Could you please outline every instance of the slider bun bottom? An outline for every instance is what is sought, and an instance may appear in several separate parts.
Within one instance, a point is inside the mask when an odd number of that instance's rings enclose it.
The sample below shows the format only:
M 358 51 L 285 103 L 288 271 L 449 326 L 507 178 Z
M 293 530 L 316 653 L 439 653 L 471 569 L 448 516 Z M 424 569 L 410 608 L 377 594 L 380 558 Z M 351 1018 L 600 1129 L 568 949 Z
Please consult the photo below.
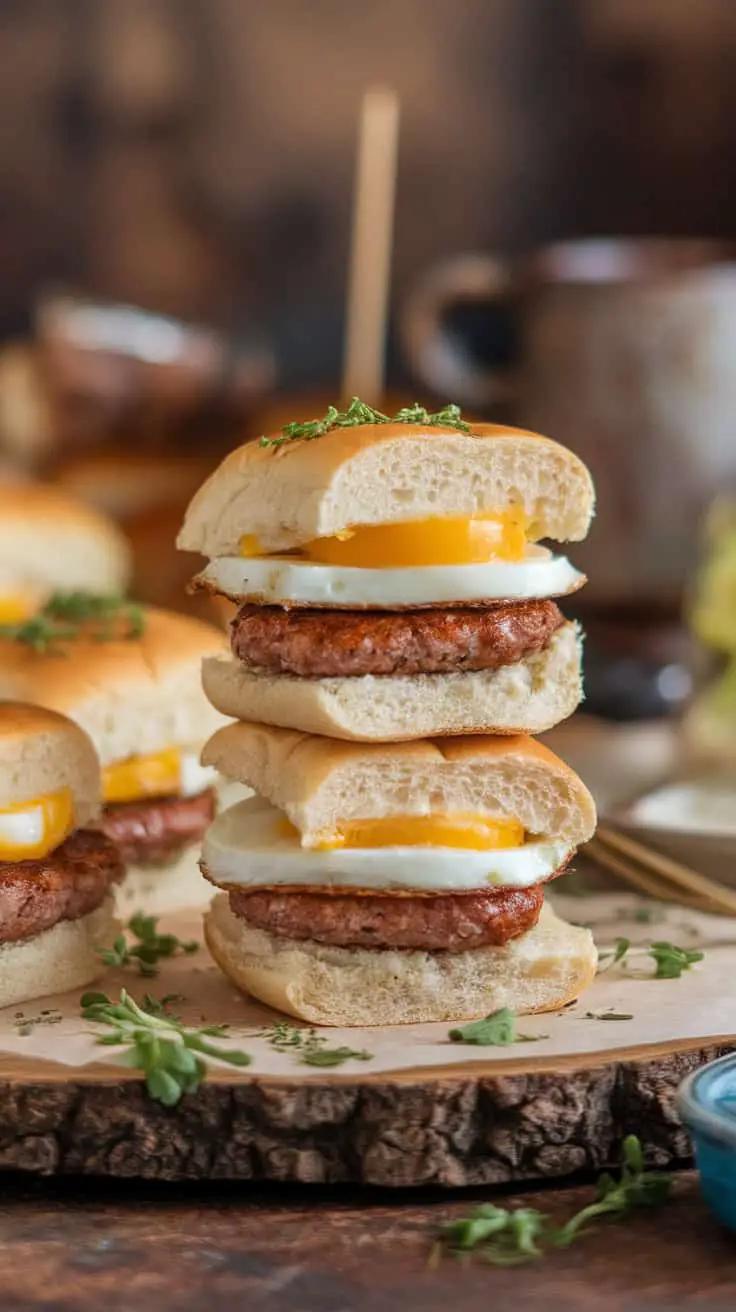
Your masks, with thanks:
M 117 885 L 115 896 L 115 913 L 122 919 L 127 920 L 138 911 L 153 915 L 161 915 L 181 908 L 206 907 L 214 894 L 213 886 L 202 876 L 199 867 L 201 845 L 197 843 L 189 848 L 171 865 L 130 865 L 121 883 Z
M 567 622 L 556 632 L 543 650 L 497 670 L 444 674 L 310 679 L 253 672 L 231 657 L 211 657 L 203 660 L 202 677 L 205 694 L 217 710 L 228 717 L 274 725 L 346 740 L 397 741 L 442 735 L 483 733 L 508 734 L 545 732 L 572 714 L 581 700 L 580 639 L 575 624 Z
M 0 945 L 0 1008 L 84 987 L 100 978 L 106 969 L 96 949 L 110 946 L 120 928 L 115 918 L 113 896 L 108 896 L 95 910 L 75 920 L 64 920 L 38 935 L 26 940 Z
M 590 931 L 563 922 L 546 906 L 535 929 L 502 948 L 483 948 L 455 954 L 414 951 L 347 949 L 276 937 L 252 926 L 231 912 L 227 895 L 220 894 L 204 918 L 206 942 L 215 961 L 237 987 L 275 1009 L 316 1025 L 377 1026 L 462 1020 L 481 1017 L 507 1006 L 518 1014 L 558 1009 L 589 986 L 595 975 L 597 956 Z

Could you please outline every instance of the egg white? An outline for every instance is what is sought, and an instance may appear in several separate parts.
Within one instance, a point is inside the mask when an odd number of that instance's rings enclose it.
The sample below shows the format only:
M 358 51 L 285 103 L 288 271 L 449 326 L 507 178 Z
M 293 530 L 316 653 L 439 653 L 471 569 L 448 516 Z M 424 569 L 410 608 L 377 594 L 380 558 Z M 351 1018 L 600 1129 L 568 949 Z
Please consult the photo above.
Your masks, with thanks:
M 35 848 L 45 837 L 46 824 L 42 805 L 29 805 L 28 810 L 19 810 L 4 814 L 0 813 L 0 842 L 9 844 L 20 849 L 25 848 Z
M 215 786 L 218 781 L 218 772 L 211 767 L 201 766 L 197 753 L 182 753 L 180 765 L 180 795 L 185 798 L 195 796 Z
M 202 861 L 211 879 L 217 883 L 250 887 L 294 885 L 372 889 L 379 891 L 404 890 L 456 892 L 494 887 L 524 888 L 535 884 L 554 874 L 569 856 L 570 848 L 563 842 L 537 840 L 516 848 L 482 851 L 424 845 L 318 851 L 300 847 L 298 836 L 285 836 L 280 831 L 284 814 L 261 798 L 254 796 L 223 811 L 208 828 L 203 842 Z
M 286 557 L 220 557 L 212 560 L 198 578 L 233 598 L 258 600 L 264 603 L 318 605 L 337 607 L 438 605 L 485 600 L 517 600 L 560 596 L 576 589 L 585 579 L 564 556 L 555 556 L 545 548 L 529 544 L 523 561 L 369 569 L 328 565 Z

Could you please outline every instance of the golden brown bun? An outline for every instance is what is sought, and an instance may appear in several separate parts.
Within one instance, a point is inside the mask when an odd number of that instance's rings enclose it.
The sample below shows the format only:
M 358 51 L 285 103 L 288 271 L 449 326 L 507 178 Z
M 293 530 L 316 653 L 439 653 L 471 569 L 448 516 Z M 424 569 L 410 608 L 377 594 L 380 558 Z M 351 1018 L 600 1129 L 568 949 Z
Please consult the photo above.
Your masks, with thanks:
M 74 827 L 85 826 L 99 814 L 101 799 L 101 779 L 99 763 L 92 742 L 79 726 L 64 716 L 38 706 L 14 702 L 0 703 L 0 809 L 9 808 L 67 788 L 71 790 L 74 800 Z
M 0 945 L 0 1008 L 39 998 L 80 989 L 100 978 L 106 969 L 100 958 L 99 949 L 111 945 L 120 927 L 114 916 L 113 897 L 109 896 L 95 910 L 74 920 L 62 920 L 51 928 L 29 939 Z
M 370 1026 L 457 1021 L 481 1017 L 507 1006 L 517 1014 L 558 1010 L 592 984 L 598 960 L 590 930 L 567 924 L 545 906 L 536 928 L 501 948 L 482 948 L 459 953 L 333 948 L 308 940 L 297 941 L 270 935 L 231 913 L 227 895 L 219 894 L 204 918 L 206 943 L 217 964 L 240 989 L 276 1009 L 315 1025 Z
M 104 766 L 137 755 L 153 753 L 176 746 L 199 746 L 224 720 L 209 704 L 201 690 L 200 669 L 202 657 L 222 650 L 226 640 L 222 632 L 209 625 L 184 616 L 148 608 L 144 633 L 140 639 L 108 641 L 77 640 L 39 653 L 21 643 L 0 639 L 0 699 L 34 702 L 70 716 L 88 732 Z
M 125 520 L 131 516 L 157 507 L 171 505 L 184 506 L 216 464 L 216 457 L 205 455 L 141 452 L 122 447 L 108 447 L 103 450 L 80 456 L 56 470 L 56 483 L 68 494 L 117 520 Z
M 386 745 L 348 743 L 254 723 L 238 723 L 221 728 L 203 749 L 202 762 L 247 785 L 284 812 L 308 844 L 326 830 L 333 831 L 340 822 L 409 813 L 468 813 L 520 820 L 528 832 L 564 840 L 573 848 L 590 839 L 596 824 L 595 803 L 583 783 L 569 767 L 545 747 L 526 736 L 499 738 L 489 736 L 425 740 Z
M 377 524 L 442 516 L 467 516 L 522 505 L 530 520 L 530 536 L 565 541 L 585 538 L 594 508 L 594 491 L 589 472 L 577 457 L 556 442 L 522 430 L 487 424 L 473 424 L 469 435 L 452 429 L 388 423 L 334 430 L 313 441 L 294 441 L 276 449 L 250 443 L 229 454 L 192 499 L 176 544 L 183 550 L 197 552 L 209 558 L 238 554 L 241 535 L 254 534 L 265 553 L 292 549 L 318 537 L 331 536 L 357 524 Z
M 94 510 L 68 497 L 53 487 L 37 483 L 0 484 L 0 592 L 4 585 L 40 590 L 44 594 L 57 590 L 86 590 L 100 592 L 124 591 L 130 574 L 130 553 L 125 539 L 114 524 Z
M 579 639 L 574 624 L 565 624 L 543 650 L 497 670 L 449 674 L 309 679 L 251 671 L 230 656 L 207 658 L 203 663 L 203 687 L 212 704 L 228 717 L 255 720 L 347 740 L 370 741 L 397 741 L 441 734 L 545 732 L 574 712 L 582 697 Z

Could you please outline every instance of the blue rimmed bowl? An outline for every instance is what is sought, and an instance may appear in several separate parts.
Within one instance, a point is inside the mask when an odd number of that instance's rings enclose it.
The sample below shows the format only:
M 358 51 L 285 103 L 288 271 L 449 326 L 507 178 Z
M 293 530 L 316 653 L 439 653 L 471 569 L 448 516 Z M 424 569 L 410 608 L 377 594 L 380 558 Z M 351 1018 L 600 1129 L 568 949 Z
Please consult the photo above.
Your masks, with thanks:
M 703 1067 L 687 1077 L 678 1090 L 678 1107 L 683 1121 L 692 1135 L 703 1195 L 708 1206 L 717 1218 L 732 1231 L 736 1231 L 736 1054 L 729 1054 Z

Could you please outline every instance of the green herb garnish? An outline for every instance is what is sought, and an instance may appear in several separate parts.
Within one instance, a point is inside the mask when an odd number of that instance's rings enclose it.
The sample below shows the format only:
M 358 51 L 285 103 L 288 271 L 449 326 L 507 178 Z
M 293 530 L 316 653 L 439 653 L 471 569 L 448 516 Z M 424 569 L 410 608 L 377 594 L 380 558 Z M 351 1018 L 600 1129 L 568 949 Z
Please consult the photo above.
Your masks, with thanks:
M 108 1027 L 112 1031 L 97 1038 L 98 1043 L 107 1046 L 123 1046 L 126 1050 L 121 1059 L 124 1065 L 143 1071 L 148 1095 L 167 1106 L 176 1106 L 183 1094 L 196 1091 L 207 1073 L 206 1058 L 216 1059 L 237 1067 L 249 1066 L 252 1058 L 243 1051 L 217 1047 L 206 1040 L 212 1037 L 222 1038 L 227 1027 L 215 1025 L 196 1029 L 187 1027 L 166 1010 L 167 999 L 156 1000 L 147 995 L 148 1008 L 141 1007 L 125 990 L 121 990 L 119 1001 L 114 1002 L 104 994 L 93 992 L 85 993 L 80 1000 L 82 1018 Z
M 509 1266 L 540 1259 L 551 1249 L 568 1247 L 584 1229 L 607 1215 L 622 1220 L 638 1211 L 662 1205 L 670 1194 L 672 1181 L 667 1172 L 645 1171 L 642 1147 L 638 1137 L 631 1135 L 623 1143 L 624 1161 L 618 1181 L 606 1172 L 598 1180 L 596 1200 L 575 1214 L 561 1227 L 554 1227 L 545 1212 L 523 1208 L 514 1211 L 490 1204 L 481 1204 L 466 1217 L 445 1225 L 441 1232 L 439 1242 L 431 1252 L 436 1265 L 437 1249 L 458 1254 L 473 1251 L 484 1261 L 497 1266 Z
M 130 947 L 123 934 L 118 935 L 109 949 L 97 949 L 105 965 L 116 968 L 136 965 L 140 974 L 147 977 L 158 975 L 158 961 L 177 955 L 189 955 L 199 950 L 199 944 L 195 941 L 184 941 L 170 933 L 158 934 L 158 918 L 138 913 L 131 918 L 127 928 L 139 941 Z
M 656 969 L 652 977 L 656 979 L 671 979 L 678 978 L 695 964 L 704 959 L 704 953 L 700 951 L 684 948 L 667 941 L 652 942 L 648 947 L 637 948 L 631 946 L 630 939 L 618 938 L 612 951 L 602 953 L 599 960 L 606 963 L 598 968 L 600 974 L 620 963 L 627 967 L 632 957 L 649 956 L 655 963 Z
M 292 1052 L 299 1063 L 316 1067 L 331 1067 L 340 1065 L 349 1060 L 369 1061 L 374 1055 L 364 1050 L 354 1050 L 346 1046 L 327 1048 L 328 1039 L 324 1036 L 318 1035 L 315 1030 L 293 1026 L 286 1022 L 278 1022 L 262 1035 L 277 1052 Z
M 301 422 L 297 421 L 284 424 L 279 437 L 262 436 L 259 443 L 261 447 L 279 448 L 285 444 L 298 440 L 311 441 L 336 428 L 346 428 L 372 424 L 403 423 L 439 427 L 451 427 L 463 432 L 470 432 L 470 426 L 462 420 L 460 407 L 450 403 L 438 412 L 430 413 L 423 407 L 417 404 L 402 409 L 393 417 L 385 415 L 354 396 L 346 410 L 342 411 L 331 405 L 322 418 Z
M 634 1018 L 632 1014 L 620 1013 L 611 1011 L 605 1012 L 586 1012 L 584 1016 L 585 1019 L 609 1021 L 628 1021 Z
M 99 594 L 81 591 L 54 593 L 36 614 L 18 624 L 0 624 L 0 637 L 23 644 L 40 653 L 83 637 L 91 641 L 132 640 L 140 638 L 145 630 L 145 613 L 142 607 L 117 594 Z
M 448 1036 L 452 1042 L 463 1043 L 480 1046 L 507 1046 L 514 1043 L 536 1041 L 549 1037 L 545 1035 L 532 1036 L 516 1033 L 516 1014 L 506 1007 L 481 1019 L 450 1030 Z

